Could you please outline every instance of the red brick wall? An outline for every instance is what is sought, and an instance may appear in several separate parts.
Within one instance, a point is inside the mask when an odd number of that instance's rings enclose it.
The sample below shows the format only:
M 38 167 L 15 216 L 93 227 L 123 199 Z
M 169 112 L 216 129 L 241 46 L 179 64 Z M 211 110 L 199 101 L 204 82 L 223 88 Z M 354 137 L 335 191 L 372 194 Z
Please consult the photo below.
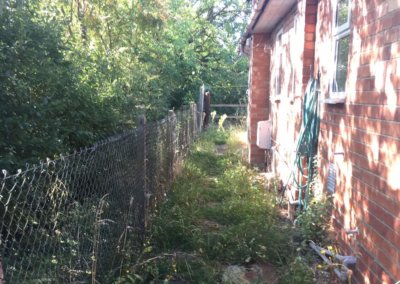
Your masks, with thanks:
M 304 0 L 298 2 L 275 29 L 271 36 L 272 47 L 271 56 L 271 117 L 273 121 L 273 141 L 275 146 L 273 156 L 273 169 L 280 177 L 286 183 L 292 167 L 296 145 L 301 126 L 302 100 L 306 85 L 313 69 L 314 59 L 316 15 L 317 9 L 317 5 L 316 0 Z M 280 85 L 281 93 L 277 95 L 277 84 Z M 280 70 L 279 65 L 283 65 L 283 70 Z M 284 55 L 280 60 L 280 54 Z
M 267 120 L 269 116 L 269 88 L 270 74 L 269 70 L 270 60 L 270 53 L 268 49 L 269 40 L 269 36 L 264 34 L 254 34 L 252 37 L 252 42 L 250 63 L 249 88 L 248 119 L 249 159 L 250 163 L 256 166 L 263 167 L 264 163 L 264 151 L 256 146 L 257 132 L 257 121 Z
M 354 283 L 394 283 L 400 280 L 400 110 L 400 9 L 398 0 L 353 0 L 350 33 L 350 51 L 346 93 L 347 98 L 345 103 L 336 105 L 322 104 L 322 116 L 320 142 L 320 153 L 322 157 L 321 170 L 322 181 L 325 182 L 328 162 L 334 162 L 337 168 L 337 181 L 333 223 L 344 254 L 358 254 L 358 261 L 354 277 Z M 318 7 L 316 53 L 315 63 L 321 74 L 321 87 L 323 96 L 328 97 L 329 72 L 332 67 L 332 11 L 331 0 L 319 0 Z M 354 238 L 347 237 L 344 230 L 359 227 L 360 234 Z
M 353 0 L 350 33 L 350 50 L 345 103 L 335 105 L 321 104 L 322 115 L 319 152 L 322 158 L 321 167 L 321 180 L 325 185 L 329 161 L 337 167 L 337 178 L 333 223 L 344 254 L 354 254 L 359 257 L 353 279 L 355 283 L 394 283 L 400 280 L 400 69 L 400 15 L 399 0 Z M 332 34 L 333 9 L 331 0 L 301 0 L 269 36 L 260 34 L 253 35 L 250 78 L 249 119 L 250 160 L 259 166 L 264 160 L 264 152 L 255 146 L 257 122 L 270 117 L 273 121 L 273 140 L 279 155 L 274 154 L 275 168 L 281 176 L 289 171 L 285 163 L 290 163 L 293 152 L 290 143 L 294 146 L 300 127 L 301 98 L 312 70 L 321 74 L 321 90 L 323 98 L 329 97 L 329 85 L 334 55 L 334 42 Z M 354 239 L 346 235 L 344 230 L 359 227 L 360 233 Z M 276 55 L 278 50 L 284 54 L 283 71 L 276 67 L 279 61 Z M 282 29 L 282 45 L 277 48 L 277 34 Z M 281 88 L 280 96 L 275 93 L 277 82 Z M 277 72 L 281 72 L 278 83 L 276 79 Z
M 286 181 L 290 173 L 289 169 L 291 166 L 296 145 L 295 142 L 300 129 L 301 115 L 301 100 L 303 91 L 302 87 L 303 67 L 302 56 L 303 58 L 304 33 L 298 31 L 304 31 L 304 1 L 300 1 L 275 28 L 271 35 L 271 64 L 270 68 L 271 72 L 271 117 L 273 125 L 273 131 L 272 136 L 274 149 L 273 154 L 273 165 L 272 170 L 284 181 Z
M 302 79 L 303 87 L 302 91 L 304 92 L 307 84 L 314 70 L 314 65 L 315 43 L 316 32 L 317 10 L 317 4 L 318 0 L 305 0 L 305 16 L 304 39 L 304 50 L 302 59 L 303 65 L 303 74 Z

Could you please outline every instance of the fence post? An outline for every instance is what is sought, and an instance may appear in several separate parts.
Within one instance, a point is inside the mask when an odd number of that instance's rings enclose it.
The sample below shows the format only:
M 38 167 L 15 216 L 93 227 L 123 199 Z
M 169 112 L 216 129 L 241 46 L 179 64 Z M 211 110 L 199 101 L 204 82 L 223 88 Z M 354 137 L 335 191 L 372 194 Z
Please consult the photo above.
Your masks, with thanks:
M 167 135 L 168 139 L 168 148 L 169 154 L 168 152 L 169 162 L 168 164 L 169 168 L 169 182 L 171 182 L 174 178 L 175 174 L 174 170 L 175 162 L 175 128 L 176 118 L 175 114 L 173 110 L 170 110 L 168 116 L 168 128 L 167 126 L 168 133 Z
M 200 88 L 199 97 L 197 106 L 198 108 L 198 129 L 200 132 L 203 126 L 203 116 L 204 100 L 204 96 L 205 88 L 204 83 Z
M 146 119 L 145 115 L 143 115 L 139 117 L 139 124 L 141 128 L 142 132 L 142 136 L 143 158 L 143 173 L 142 171 L 143 177 L 143 218 L 144 234 L 146 230 L 148 223 L 148 218 L 149 202 L 150 196 L 148 188 L 147 167 L 147 138 Z
M 208 91 L 204 93 L 203 98 L 204 96 L 203 111 L 204 115 L 203 128 L 206 129 L 208 128 L 211 112 L 211 93 Z
M 193 142 L 197 135 L 197 124 L 196 119 L 197 121 L 196 110 L 196 104 L 194 103 L 191 104 L 192 125 L 191 142 Z

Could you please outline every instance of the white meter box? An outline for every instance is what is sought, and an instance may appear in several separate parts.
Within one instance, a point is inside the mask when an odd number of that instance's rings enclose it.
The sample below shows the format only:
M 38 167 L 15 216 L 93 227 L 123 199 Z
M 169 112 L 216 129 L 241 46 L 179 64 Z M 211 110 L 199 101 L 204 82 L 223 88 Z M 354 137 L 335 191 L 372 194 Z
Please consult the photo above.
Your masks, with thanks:
M 265 121 L 259 121 L 257 124 L 257 139 L 256 144 L 259 148 L 264 149 L 271 149 L 272 143 L 271 137 L 272 133 L 272 122 L 271 120 L 267 120 Z

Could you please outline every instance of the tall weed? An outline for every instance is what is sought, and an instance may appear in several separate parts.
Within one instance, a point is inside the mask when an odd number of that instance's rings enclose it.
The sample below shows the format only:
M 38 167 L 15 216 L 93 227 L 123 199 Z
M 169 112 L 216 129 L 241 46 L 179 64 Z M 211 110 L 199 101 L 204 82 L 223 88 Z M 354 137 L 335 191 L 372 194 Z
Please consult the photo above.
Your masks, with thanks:
M 184 280 L 193 283 L 215 283 L 219 281 L 222 273 L 222 267 L 228 263 L 242 264 L 252 262 L 267 262 L 279 265 L 291 262 L 290 230 L 281 226 L 277 222 L 277 213 L 274 194 L 266 190 L 256 178 L 257 173 L 242 163 L 239 152 L 235 150 L 234 145 L 230 137 L 231 130 L 223 132 L 211 127 L 205 134 L 201 140 L 193 146 L 183 168 L 182 172 L 170 189 L 168 193 L 166 201 L 152 221 L 147 252 L 143 255 L 143 259 L 150 259 L 168 253 L 183 252 L 191 257 L 178 260 L 168 259 L 169 273 L 165 272 L 165 262 L 146 264 L 144 268 L 151 266 L 151 272 L 145 269 L 141 271 L 144 279 L 167 279 Z M 219 152 L 215 150 L 222 137 L 225 142 L 231 141 L 225 152 Z M 154 270 L 159 266 L 157 274 Z

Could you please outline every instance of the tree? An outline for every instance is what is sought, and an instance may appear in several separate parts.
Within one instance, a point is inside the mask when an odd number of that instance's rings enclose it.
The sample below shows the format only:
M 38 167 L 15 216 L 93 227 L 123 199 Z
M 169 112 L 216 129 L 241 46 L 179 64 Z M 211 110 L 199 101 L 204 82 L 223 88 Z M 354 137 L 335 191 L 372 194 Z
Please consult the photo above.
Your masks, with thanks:
M 201 83 L 212 87 L 214 101 L 237 103 L 245 97 L 240 87 L 246 84 L 247 59 L 237 56 L 236 49 L 239 35 L 244 26 L 247 7 L 238 0 L 119 0 L 33 0 L 29 1 L 9 0 L 0 7 L 0 87 L 1 119 L 0 134 L 7 138 L 0 142 L 1 166 L 7 168 L 20 166 L 25 162 L 71 150 L 77 147 L 89 145 L 99 138 L 125 128 L 134 126 L 138 115 L 145 113 L 149 120 L 163 116 L 169 108 L 177 108 L 186 102 L 195 100 Z
M 14 4 L 9 5 L 0 19 L 0 107 L 1 119 L 0 136 L 5 138 L 0 141 L 0 168 L 12 168 L 21 167 L 23 163 L 28 162 L 51 155 L 71 150 L 94 142 L 99 133 L 109 132 L 112 127 L 96 114 L 101 107 L 98 102 L 86 96 L 79 87 L 79 82 L 76 77 L 77 71 L 71 63 L 62 55 L 63 47 L 58 30 L 48 23 L 39 22 L 31 8 Z

